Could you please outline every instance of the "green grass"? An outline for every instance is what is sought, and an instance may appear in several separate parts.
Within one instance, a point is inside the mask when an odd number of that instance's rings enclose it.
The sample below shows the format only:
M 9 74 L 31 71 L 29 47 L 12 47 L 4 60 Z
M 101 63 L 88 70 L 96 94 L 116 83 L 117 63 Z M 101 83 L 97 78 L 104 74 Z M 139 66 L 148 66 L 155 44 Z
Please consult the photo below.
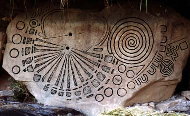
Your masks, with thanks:
M 36 100 L 31 94 L 28 90 L 26 86 L 21 82 L 19 82 L 15 80 L 12 78 L 11 78 L 8 80 L 12 82 L 11 83 L 10 87 L 13 91 L 14 95 L 13 97 L 15 101 L 24 102 L 36 102 Z
M 152 109 L 150 109 L 146 107 L 131 107 L 124 109 L 120 108 L 107 112 L 102 113 L 100 116 L 189 116 L 186 114 L 173 112 L 169 113 L 164 113 L 156 111 Z

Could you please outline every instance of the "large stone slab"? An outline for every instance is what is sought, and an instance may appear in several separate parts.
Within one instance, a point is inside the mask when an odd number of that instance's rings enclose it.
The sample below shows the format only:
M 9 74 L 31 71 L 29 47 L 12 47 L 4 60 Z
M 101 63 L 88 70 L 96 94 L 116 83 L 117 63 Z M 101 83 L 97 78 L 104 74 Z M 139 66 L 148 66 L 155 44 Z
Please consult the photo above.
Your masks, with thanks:
M 95 115 L 106 110 L 130 105 L 134 103 L 138 103 L 150 101 L 158 101 L 166 99 L 172 95 L 178 82 L 181 80 L 182 70 L 186 62 L 189 52 L 189 22 L 174 13 L 169 13 L 165 16 L 155 16 L 126 8 L 121 9 L 115 6 L 98 12 L 83 11 L 71 9 L 64 10 L 47 8 L 37 10 L 30 13 L 25 14 L 16 17 L 9 25 L 7 30 L 8 40 L 6 47 L 3 66 L 17 81 L 24 81 L 30 91 L 39 102 L 47 105 L 60 106 L 72 108 L 79 110 L 89 115 Z

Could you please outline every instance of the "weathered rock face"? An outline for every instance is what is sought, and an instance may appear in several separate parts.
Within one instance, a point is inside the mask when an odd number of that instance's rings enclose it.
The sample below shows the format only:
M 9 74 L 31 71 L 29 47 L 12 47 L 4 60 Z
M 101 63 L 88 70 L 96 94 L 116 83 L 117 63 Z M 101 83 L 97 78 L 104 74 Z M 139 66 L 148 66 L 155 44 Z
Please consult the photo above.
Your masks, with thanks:
M 2 63 L 3 53 L 3 49 L 4 51 L 5 44 L 4 44 L 6 40 L 6 34 L 4 32 L 0 32 L 0 63 Z
M 44 106 L 40 104 L 35 104 L 23 103 L 17 102 L 1 101 L 0 99 L 0 107 L 1 107 L 0 111 L 0 115 L 3 116 L 85 116 L 85 115 L 73 109 L 67 108 L 61 108 L 49 106 Z
M 102 111 L 120 106 L 127 106 L 136 103 L 151 101 L 158 101 L 163 100 L 171 96 L 174 91 L 177 84 L 181 79 L 182 71 L 188 56 L 189 52 L 188 22 L 181 18 L 176 14 L 170 13 L 165 17 L 159 17 L 127 9 L 120 9 L 117 7 L 112 7 L 99 12 L 91 12 L 75 10 L 71 9 L 64 12 L 58 9 L 54 10 L 47 8 L 41 9 L 29 14 L 17 16 L 10 24 L 7 30 L 8 40 L 6 47 L 3 66 L 16 80 L 24 81 L 30 91 L 36 98 L 39 102 L 47 105 L 60 106 L 64 106 L 78 110 L 90 115 L 95 115 Z

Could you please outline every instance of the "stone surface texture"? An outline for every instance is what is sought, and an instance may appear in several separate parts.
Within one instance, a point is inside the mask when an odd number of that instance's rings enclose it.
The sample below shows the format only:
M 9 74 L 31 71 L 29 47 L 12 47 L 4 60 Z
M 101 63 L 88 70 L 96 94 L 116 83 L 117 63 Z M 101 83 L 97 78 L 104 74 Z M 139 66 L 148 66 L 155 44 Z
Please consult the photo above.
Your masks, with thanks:
M 3 97 L 14 96 L 14 94 L 12 90 L 2 90 L 4 91 L 0 91 L 0 97 Z
M 4 48 L 5 48 L 6 34 L 4 32 L 0 32 L 0 63 L 2 63 L 3 57 Z
M 181 95 L 188 99 L 189 101 L 190 99 L 190 91 L 184 91 L 180 93 L 182 94 Z
M 19 113 L 21 116 L 21 114 L 25 116 L 31 115 L 38 116 L 57 116 L 61 115 L 68 116 L 84 116 L 86 115 L 82 113 L 73 109 L 71 109 L 63 107 L 59 107 L 45 106 L 41 104 L 33 103 L 22 103 L 18 102 L 8 101 L 2 100 L 0 97 L 0 115 L 5 114 L 8 112 L 9 112 L 9 116 L 14 116 Z M 183 96 L 179 95 L 176 95 L 164 101 L 158 102 L 149 102 L 141 104 L 136 104 L 132 106 L 128 107 L 124 107 L 127 109 L 135 109 L 132 111 L 137 113 L 135 114 L 138 116 L 144 116 L 149 112 L 154 111 L 161 113 L 170 113 L 174 112 L 179 113 L 183 113 L 189 115 L 190 115 L 190 101 Z M 141 112 L 135 110 L 146 111 L 146 114 L 144 114 Z M 102 112 L 98 114 L 98 116 L 102 114 L 104 112 Z
M 190 100 L 186 97 L 183 95 L 182 95 L 183 93 L 187 93 L 190 92 L 190 91 L 183 91 L 180 93 L 182 94 L 177 94 L 166 100 L 159 102 L 146 102 L 148 103 L 136 104 L 132 106 L 145 106 L 153 109 L 160 112 L 177 112 L 184 113 L 190 115 Z
M 123 5 L 123 7 L 113 6 L 97 12 L 72 9 L 63 10 L 46 7 L 36 10 L 30 13 L 19 15 L 10 23 L 7 29 L 7 42 L 3 64 L 4 69 L 15 79 L 19 81 L 23 81 L 27 86 L 30 92 L 34 95 L 38 102 L 47 105 L 72 108 L 80 111 L 90 116 L 96 115 L 103 111 L 119 107 L 128 106 L 137 103 L 141 103 L 153 101 L 160 101 L 169 98 L 173 93 L 178 83 L 181 79 L 183 69 L 185 65 L 189 52 L 189 26 L 189 22 L 184 19 L 174 12 L 168 12 L 163 16 L 157 16 L 131 9 Z
M 163 112 L 171 112 L 173 111 L 178 112 L 182 112 L 188 114 L 190 114 L 190 103 L 189 99 L 186 98 L 186 97 L 178 95 L 174 95 L 176 96 L 172 96 L 170 99 L 157 103 L 156 102 L 155 109 Z
M 0 115 L 3 116 L 85 116 L 84 114 L 80 112 L 73 109 L 67 108 L 65 108 L 61 107 L 63 108 L 56 107 L 44 106 L 40 104 L 24 103 L 17 102 L 3 101 L 0 100 L 0 107 L 1 107 L 0 111 Z

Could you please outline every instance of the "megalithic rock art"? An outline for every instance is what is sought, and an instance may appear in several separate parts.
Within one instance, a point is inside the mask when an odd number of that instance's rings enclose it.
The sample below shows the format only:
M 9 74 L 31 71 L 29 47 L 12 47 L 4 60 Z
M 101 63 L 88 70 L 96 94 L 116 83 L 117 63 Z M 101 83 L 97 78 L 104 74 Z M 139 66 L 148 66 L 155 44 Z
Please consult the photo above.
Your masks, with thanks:
M 182 71 L 189 53 L 189 46 L 188 23 L 185 19 L 181 18 L 177 15 L 168 15 L 168 17 L 159 17 L 130 9 L 131 10 L 120 9 L 115 6 L 98 12 L 83 11 L 72 9 L 68 9 L 64 11 L 60 9 L 43 8 L 33 12 L 17 16 L 9 25 L 7 29 L 7 33 L 8 41 L 6 47 L 3 65 L 4 69 L 13 77 L 19 81 L 24 81 L 30 91 L 39 102 L 47 105 L 67 107 L 79 110 L 89 115 L 95 115 L 106 110 L 118 107 L 127 106 L 136 103 L 151 101 L 158 101 L 163 100 L 171 96 L 174 91 L 177 84 L 181 79 Z

